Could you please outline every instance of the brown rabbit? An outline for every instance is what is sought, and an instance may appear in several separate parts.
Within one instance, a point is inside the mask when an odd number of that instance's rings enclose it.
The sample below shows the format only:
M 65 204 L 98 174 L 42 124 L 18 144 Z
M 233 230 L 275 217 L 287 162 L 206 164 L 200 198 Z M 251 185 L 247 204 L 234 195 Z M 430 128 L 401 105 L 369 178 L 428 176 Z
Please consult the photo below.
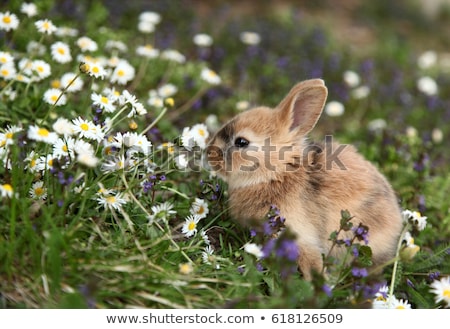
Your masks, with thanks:
M 312 270 L 320 271 L 323 265 L 322 254 L 327 254 L 330 247 L 329 237 L 331 232 L 339 228 L 341 210 L 346 209 L 354 216 L 352 222 L 356 225 L 361 223 L 369 227 L 369 245 L 372 249 L 374 265 L 379 265 L 395 256 L 396 245 L 402 228 L 401 212 L 394 193 L 389 183 L 374 166 L 357 153 L 353 146 L 328 143 L 322 145 L 310 143 L 305 137 L 314 127 L 320 116 L 327 97 L 327 89 L 321 79 L 315 79 L 297 83 L 275 109 L 258 107 L 239 114 L 223 126 L 209 141 L 207 149 L 207 158 L 210 168 L 228 183 L 229 203 L 232 217 L 244 224 L 251 220 L 263 218 L 271 205 L 276 205 L 286 219 L 286 225 L 296 234 L 300 253 L 298 264 L 305 278 L 311 279 Z

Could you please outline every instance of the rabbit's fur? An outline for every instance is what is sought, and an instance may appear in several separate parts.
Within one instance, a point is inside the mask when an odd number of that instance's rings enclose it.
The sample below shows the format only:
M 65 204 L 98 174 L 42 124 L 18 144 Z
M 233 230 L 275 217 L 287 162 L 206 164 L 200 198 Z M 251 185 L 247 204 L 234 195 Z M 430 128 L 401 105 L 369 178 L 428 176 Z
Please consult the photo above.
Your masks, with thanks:
M 227 123 L 210 139 L 207 149 L 207 158 L 210 168 L 228 183 L 229 204 L 232 217 L 244 224 L 255 219 L 263 219 L 271 205 L 276 205 L 286 220 L 286 225 L 296 234 L 300 253 L 298 264 L 305 278 L 311 279 L 312 270 L 321 271 L 323 264 L 321 254 L 327 254 L 330 248 L 329 234 L 340 227 L 341 210 L 347 209 L 353 217 L 352 221 L 355 226 L 361 223 L 369 227 L 369 245 L 372 249 L 374 265 L 380 265 L 394 257 L 397 243 L 402 227 L 401 213 L 395 194 L 387 180 L 351 146 L 329 143 L 325 146 L 308 142 L 306 136 L 314 127 L 320 116 L 327 97 L 327 89 L 321 79 L 314 79 L 301 82 L 294 86 L 276 108 L 258 107 L 239 114 Z M 341 248 L 333 248 L 337 252 Z

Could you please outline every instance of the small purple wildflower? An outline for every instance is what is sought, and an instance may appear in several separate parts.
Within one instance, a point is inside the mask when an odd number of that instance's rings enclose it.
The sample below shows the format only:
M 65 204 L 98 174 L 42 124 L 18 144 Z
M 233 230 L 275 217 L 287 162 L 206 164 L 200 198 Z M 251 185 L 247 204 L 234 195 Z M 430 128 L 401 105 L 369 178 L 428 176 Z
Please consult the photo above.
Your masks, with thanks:
M 364 225 L 361 224 L 357 227 L 352 229 L 354 233 L 355 236 L 359 241 L 364 240 L 365 243 L 368 244 L 368 227 Z
M 332 297 L 332 289 L 329 285 L 325 284 L 322 286 L 322 290 L 328 297 Z
M 354 277 L 358 277 L 361 278 L 366 277 L 368 276 L 368 272 L 366 268 L 358 268 L 354 267 L 356 268 L 352 268 L 351 272 Z
M 359 255 L 359 251 L 357 247 L 353 247 L 352 249 L 352 253 L 355 258 L 357 258 Z
M 293 240 L 283 240 L 280 245 L 278 249 L 276 250 L 276 254 L 278 257 L 285 258 L 290 261 L 294 261 L 293 262 L 297 260 L 299 256 L 299 250 L 297 245 L 295 241 Z

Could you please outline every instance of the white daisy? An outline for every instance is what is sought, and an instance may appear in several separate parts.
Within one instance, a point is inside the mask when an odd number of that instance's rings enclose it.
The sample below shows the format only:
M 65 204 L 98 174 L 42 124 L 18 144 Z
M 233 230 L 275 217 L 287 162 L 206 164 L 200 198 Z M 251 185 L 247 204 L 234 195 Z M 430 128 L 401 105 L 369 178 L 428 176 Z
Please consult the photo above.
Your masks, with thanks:
M 30 17 L 36 16 L 38 13 L 37 6 L 33 3 L 28 3 L 24 2 L 26 3 L 22 3 L 20 10 L 23 13 Z
M 203 33 L 199 33 L 201 34 L 196 34 L 193 38 L 193 40 L 194 44 L 200 47 L 208 47 L 212 45 L 213 43 L 213 39 L 210 35 Z
M 67 63 L 71 61 L 72 57 L 70 53 L 70 49 L 68 45 L 63 42 L 59 41 L 54 43 L 53 43 L 50 48 L 51 48 L 51 53 L 53 60 L 54 60 L 59 63 Z
M 144 45 L 146 46 L 138 46 L 136 49 L 136 53 L 137 55 L 151 59 L 156 58 L 158 57 L 160 52 L 159 50 L 154 48 L 152 45 L 148 44 Z
M 258 259 L 262 258 L 264 255 L 261 246 L 258 245 L 254 243 L 246 243 L 244 246 L 244 251 L 250 254 L 255 256 Z
M 124 85 L 130 81 L 135 77 L 135 71 L 134 67 L 125 60 L 121 60 L 115 68 L 111 75 L 110 80 L 113 84 L 117 82 L 119 84 Z
M 138 24 L 138 30 L 143 33 L 151 33 L 155 31 L 155 24 L 154 24 L 150 22 L 144 21 L 139 21 Z
M 209 211 L 208 204 L 204 199 L 196 198 L 195 197 L 195 201 L 192 204 L 190 210 L 191 215 L 196 215 L 201 218 L 204 218 L 208 215 Z
M 348 70 L 343 73 L 343 79 L 346 84 L 351 88 L 357 87 L 360 83 L 360 77 L 357 72 L 350 70 Z
M 100 160 L 97 158 L 96 158 L 94 154 L 89 152 L 87 153 L 79 153 L 77 156 L 76 160 L 77 162 L 87 166 L 93 168 L 97 166 Z
M 28 138 L 36 141 L 40 141 L 44 142 L 48 144 L 52 144 L 55 143 L 58 138 L 57 134 L 55 132 L 51 132 L 45 128 L 39 127 L 35 125 L 33 125 L 29 127 L 27 134 Z
M 34 60 L 31 65 L 32 65 L 32 71 L 37 74 L 38 78 L 40 79 L 44 79 L 51 75 L 51 68 L 49 64 L 42 60 Z
M 78 29 L 73 28 L 65 26 L 61 26 L 63 27 L 58 27 L 57 31 L 54 34 L 60 37 L 74 37 L 78 36 L 79 32 Z
M 174 158 L 174 161 L 178 169 L 182 170 L 187 168 L 189 164 L 187 157 L 186 159 L 186 154 L 180 154 Z
M 419 78 L 416 83 L 417 87 L 418 90 L 425 94 L 429 96 L 435 95 L 438 93 L 439 89 L 438 85 L 434 79 L 428 76 L 424 76 L 424 77 Z
M 8 52 L 0 51 L 0 65 L 7 64 L 13 64 L 14 62 L 14 57 Z
M 59 158 L 63 156 L 68 156 L 72 159 L 73 159 L 75 155 L 75 149 L 74 151 L 75 144 L 75 140 L 71 137 L 69 137 L 65 139 L 61 138 L 58 138 L 56 142 L 53 145 L 53 156 L 57 158 Z
M 72 135 L 74 134 L 73 127 L 72 123 L 67 119 L 61 117 L 56 120 L 52 126 L 53 129 L 57 134 L 67 136 Z
M 209 137 L 209 133 L 206 125 L 202 123 L 198 124 L 196 124 L 190 128 L 190 135 L 194 140 L 197 146 L 199 146 L 203 150 L 206 146 L 206 141 Z
M 51 105 L 61 106 L 66 104 L 67 102 L 67 98 L 65 94 L 59 89 L 54 88 L 50 88 L 45 92 L 43 96 L 43 100 L 47 103 Z
M 107 73 L 107 72 L 103 65 L 98 61 L 94 61 L 91 60 L 89 61 L 82 62 L 80 66 L 80 70 L 84 73 L 88 73 L 87 74 L 96 78 L 104 79 L 106 77 Z
M 186 237 L 190 237 L 196 234 L 197 232 L 197 225 L 201 218 L 197 215 L 189 215 L 185 220 L 185 222 L 182 227 L 182 232 Z
M 52 34 L 57 30 L 57 28 L 50 20 L 46 19 L 42 20 L 39 20 L 35 22 L 35 25 L 39 32 L 42 33 L 51 35 Z
M 36 166 L 37 171 L 41 171 L 48 170 L 52 169 L 54 166 L 54 162 L 56 159 L 52 154 L 48 154 L 44 156 L 42 156 L 40 157 L 38 162 Z
M 91 95 L 91 99 L 93 103 L 93 104 L 98 106 L 106 112 L 111 113 L 115 111 L 116 110 L 116 106 L 114 104 L 114 98 L 109 98 L 111 97 L 101 95 L 94 92 Z
M 178 51 L 176 50 L 170 49 L 166 49 L 168 50 L 164 50 L 161 54 L 161 58 L 171 61 L 176 62 L 181 64 L 185 62 L 186 61 L 186 57 Z
M 136 133 L 130 132 L 126 132 L 123 136 L 124 145 L 131 148 L 136 151 L 139 152 L 143 153 L 144 155 L 148 155 L 151 151 L 152 144 L 147 138 L 145 135 L 139 135 Z
M 100 141 L 104 138 L 104 134 L 101 127 L 97 125 L 96 125 L 91 121 L 86 120 L 80 117 L 77 118 L 72 120 L 73 125 L 72 127 L 75 133 L 78 133 L 80 138 L 86 138 L 94 140 Z
M 16 15 L 8 11 L 4 13 L 0 12 L 0 30 L 3 30 L 8 31 L 17 29 L 17 28 L 19 24 L 19 20 Z
M 105 45 L 105 49 L 110 50 L 108 51 L 113 51 L 126 52 L 128 49 L 127 45 L 124 43 L 120 41 L 112 40 L 108 40 Z
M 44 187 L 44 182 L 42 181 L 38 181 L 34 183 L 33 183 L 29 191 L 29 194 L 32 199 L 34 199 L 43 200 L 47 198 L 47 189 L 48 188 Z
M 23 130 L 22 128 L 18 126 L 13 125 L 11 126 L 7 126 L 7 127 L 4 132 L 5 133 L 0 133 L 0 147 L 3 147 L 7 145 L 11 145 L 14 144 L 14 140 L 13 139 L 15 134 Z
M 174 85 L 169 83 L 160 87 L 157 91 L 159 96 L 166 98 L 170 97 L 176 94 L 178 90 L 178 88 Z
M 341 103 L 337 101 L 329 101 L 325 106 L 324 111 L 327 115 L 331 117 L 335 117 L 343 115 L 345 111 L 344 105 Z
M 144 21 L 156 25 L 161 22 L 161 18 L 160 14 L 152 11 L 144 11 L 146 12 L 142 12 L 139 16 L 139 21 Z
M 164 105 L 164 98 L 160 96 L 156 90 L 151 90 L 149 93 L 149 98 L 147 102 L 147 104 L 153 107 L 160 108 L 162 108 Z
M 83 53 L 84 52 L 89 51 L 89 52 L 93 52 L 98 50 L 98 46 L 96 42 L 90 38 L 86 36 L 84 36 L 77 39 L 76 43 Z
M 430 284 L 431 290 L 432 293 L 436 295 L 435 297 L 435 301 L 436 303 L 440 303 L 442 301 L 446 303 L 446 308 L 450 307 L 450 276 L 446 276 L 448 277 L 444 277 L 439 280 L 435 280 Z
M 202 229 L 200 232 L 201 237 L 205 243 L 206 245 L 210 245 L 211 243 L 208 236 L 204 230 Z
M 2 78 L 5 80 L 12 80 L 17 78 L 17 71 L 14 65 L 14 63 L 9 63 L 1 65 L 0 66 L 0 78 Z
M 74 73 L 70 72 L 68 72 L 63 75 L 60 80 L 62 88 L 64 88 L 66 92 L 77 92 L 83 89 L 83 81 L 79 76 Z
M 210 245 L 207 245 L 202 253 L 202 259 L 203 263 L 211 265 L 215 260 L 215 257 L 213 256 L 214 250 Z
M 9 197 L 7 198 L 12 198 L 14 195 L 14 190 L 11 184 L 6 183 L 0 185 L 0 195 L 2 198 Z
M 240 39 L 244 44 L 251 45 L 257 45 L 260 43 L 261 39 L 260 35 L 259 34 L 255 32 L 250 32 L 247 31 L 240 33 Z
M 218 85 L 221 83 L 221 79 L 219 75 L 211 69 L 205 68 L 201 70 L 201 79 L 213 85 Z
M 110 195 L 104 196 L 106 195 L 101 195 L 95 199 L 101 207 L 102 206 L 106 209 L 110 210 L 114 209 L 115 210 L 120 210 L 125 203 L 126 205 L 126 200 L 121 193 L 118 193 L 114 195 Z
M 410 210 L 407 209 L 402 211 L 403 222 L 411 224 L 416 230 L 421 231 L 426 227 L 427 223 L 427 216 L 422 216 L 420 212 L 414 211 L 414 212 Z
M 160 204 L 152 206 L 151 209 L 152 214 L 149 217 L 149 222 L 150 224 L 154 222 L 159 220 L 166 221 L 170 218 L 174 216 L 177 212 L 172 208 L 174 207 L 172 203 L 168 202 L 165 202 Z

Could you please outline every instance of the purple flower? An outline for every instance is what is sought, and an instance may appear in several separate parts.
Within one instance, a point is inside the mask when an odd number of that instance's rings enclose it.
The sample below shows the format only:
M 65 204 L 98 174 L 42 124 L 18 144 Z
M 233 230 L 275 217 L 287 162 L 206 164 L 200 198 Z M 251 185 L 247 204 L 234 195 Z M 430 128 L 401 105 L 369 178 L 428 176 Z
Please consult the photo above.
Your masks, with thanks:
M 352 268 L 351 272 L 354 277 L 359 277 L 361 278 L 369 276 L 366 268 L 358 268 L 354 267 L 356 268 Z
M 357 227 L 352 229 L 354 233 L 355 236 L 359 241 L 364 240 L 365 243 L 368 244 L 368 227 L 364 225 L 361 224 Z
M 352 253 L 355 258 L 359 256 L 359 251 L 357 247 L 353 247 L 352 249 Z
M 322 291 L 329 297 L 333 296 L 332 295 L 332 289 L 329 285 L 325 284 L 322 287 Z
M 285 258 L 290 261 L 294 261 L 293 262 L 297 260 L 299 256 L 299 250 L 297 245 L 295 241 L 293 240 L 282 240 L 280 245 L 278 249 L 276 250 L 276 254 L 278 257 Z
M 263 258 L 267 258 L 272 252 L 275 246 L 276 239 L 271 239 L 269 240 L 268 240 L 266 244 L 263 246 L 262 250 L 263 254 Z

